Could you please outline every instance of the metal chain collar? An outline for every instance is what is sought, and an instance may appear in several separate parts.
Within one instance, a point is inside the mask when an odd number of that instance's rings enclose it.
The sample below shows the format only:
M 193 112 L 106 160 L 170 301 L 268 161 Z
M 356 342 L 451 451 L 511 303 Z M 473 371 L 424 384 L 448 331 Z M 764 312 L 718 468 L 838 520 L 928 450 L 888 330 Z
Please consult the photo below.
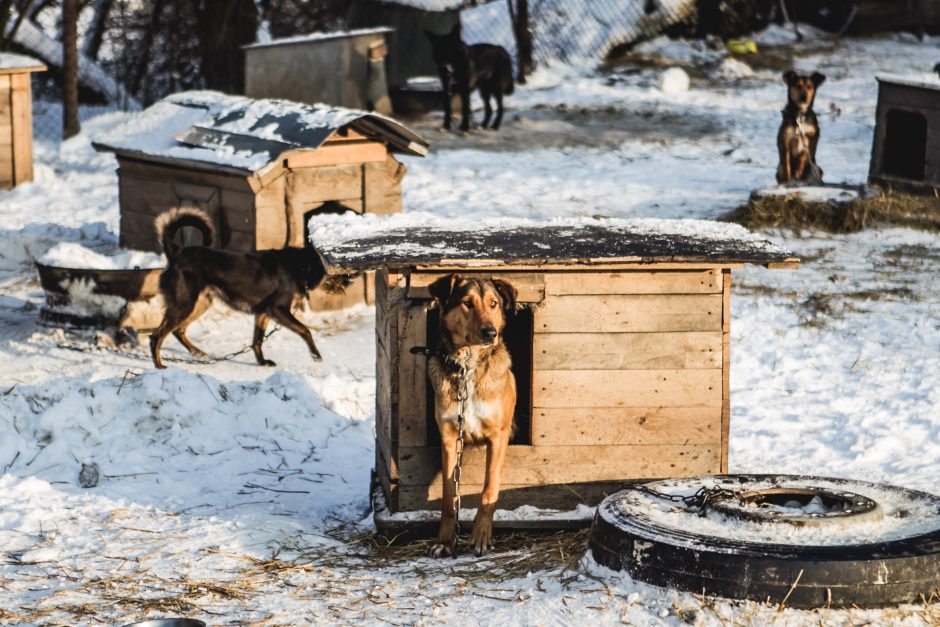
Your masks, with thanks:
M 677 503 L 682 503 L 687 510 L 697 510 L 697 514 L 701 517 L 705 516 L 708 505 L 714 501 L 733 499 L 740 500 L 741 496 L 739 491 L 727 489 L 716 485 L 710 488 L 702 486 L 693 495 L 685 496 L 665 493 L 650 488 L 643 484 L 636 484 L 634 488 L 657 498 Z
M 805 138 L 803 127 L 804 114 L 801 113 L 796 116 L 796 122 L 802 149 L 807 156 L 811 169 L 815 178 L 821 181 L 821 170 L 817 165 L 810 151 Z

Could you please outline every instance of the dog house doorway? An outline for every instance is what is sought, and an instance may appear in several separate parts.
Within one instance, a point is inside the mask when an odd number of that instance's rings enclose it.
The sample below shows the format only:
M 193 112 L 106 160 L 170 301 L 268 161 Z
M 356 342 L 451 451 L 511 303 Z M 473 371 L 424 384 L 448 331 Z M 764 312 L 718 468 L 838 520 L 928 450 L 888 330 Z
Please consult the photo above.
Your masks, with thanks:
M 304 248 L 312 248 L 310 236 L 310 221 L 317 216 L 330 215 L 341 215 L 347 213 L 359 213 L 353 208 L 336 201 L 331 200 L 323 203 L 305 212 L 303 216 L 304 240 Z
M 512 360 L 512 371 L 516 381 L 517 397 L 514 415 L 514 432 L 510 441 L 510 445 L 532 445 L 531 429 L 533 406 L 533 366 L 534 318 L 532 308 L 523 305 L 514 315 L 508 318 L 503 334 L 503 340 Z M 435 417 L 434 389 L 429 385 L 427 389 L 427 441 L 429 446 L 439 446 L 441 440 Z M 427 312 L 427 336 L 428 346 L 437 346 L 439 341 L 439 310 L 436 306 Z
M 927 121 L 923 113 L 894 109 L 887 112 L 886 117 L 885 135 L 882 161 L 884 173 L 913 180 L 922 181 L 925 177 L 926 148 L 927 144 Z

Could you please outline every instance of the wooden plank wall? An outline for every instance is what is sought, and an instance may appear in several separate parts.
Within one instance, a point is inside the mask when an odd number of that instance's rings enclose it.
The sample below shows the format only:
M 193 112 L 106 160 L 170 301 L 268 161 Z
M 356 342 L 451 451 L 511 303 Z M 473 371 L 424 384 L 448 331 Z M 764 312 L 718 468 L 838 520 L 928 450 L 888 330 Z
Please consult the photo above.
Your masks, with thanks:
M 159 249 L 153 225 L 155 217 L 169 209 L 183 205 L 194 205 L 206 211 L 214 220 L 222 248 L 239 251 L 251 251 L 255 249 L 255 196 L 246 177 L 230 174 L 210 172 L 124 158 L 119 158 L 119 191 L 121 211 L 120 242 L 122 247 L 155 251 Z
M 10 189 L 19 184 L 33 179 L 32 125 L 30 72 L 0 75 L 0 189 Z
M 500 506 L 510 508 L 523 504 L 570 508 L 583 501 L 594 503 L 621 481 L 634 478 L 682 476 L 719 472 L 727 469 L 729 319 L 730 271 L 718 268 L 697 270 L 516 273 L 513 279 L 530 301 L 541 292 L 545 299 L 534 304 L 532 444 L 510 446 Z M 398 376 L 397 507 L 404 511 L 437 507 L 440 499 L 440 454 L 437 446 L 426 447 L 426 360 L 405 354 L 411 345 L 421 345 L 425 338 L 425 300 L 402 301 Z M 469 446 L 465 455 L 463 492 L 471 500 L 482 488 L 485 452 Z M 411 273 L 408 298 L 426 298 L 426 285 L 439 275 Z

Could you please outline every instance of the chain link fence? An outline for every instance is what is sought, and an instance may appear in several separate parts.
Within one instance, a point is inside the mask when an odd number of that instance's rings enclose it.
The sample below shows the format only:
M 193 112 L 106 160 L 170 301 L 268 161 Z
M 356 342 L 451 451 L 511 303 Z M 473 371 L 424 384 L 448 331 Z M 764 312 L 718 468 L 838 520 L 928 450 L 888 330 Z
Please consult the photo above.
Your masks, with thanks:
M 615 49 L 645 41 L 667 32 L 684 33 L 693 31 L 696 23 L 697 0 L 529 0 L 529 18 L 533 39 L 533 57 L 536 65 L 546 65 L 556 62 L 574 63 L 599 61 Z M 463 37 L 469 43 L 489 42 L 504 46 L 516 56 L 510 16 L 506 0 L 499 0 L 463 11 L 461 15 Z

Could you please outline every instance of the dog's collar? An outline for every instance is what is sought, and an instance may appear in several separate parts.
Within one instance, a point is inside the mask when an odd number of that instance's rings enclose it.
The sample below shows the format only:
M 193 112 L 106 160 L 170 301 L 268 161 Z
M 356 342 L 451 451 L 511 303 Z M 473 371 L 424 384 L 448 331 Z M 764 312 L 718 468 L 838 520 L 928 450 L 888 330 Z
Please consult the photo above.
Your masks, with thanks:
M 433 356 L 439 358 L 449 372 L 456 374 L 462 372 L 463 366 L 451 356 L 440 349 L 432 349 L 426 346 L 415 346 L 410 349 L 410 354 L 422 354 L 427 357 Z

